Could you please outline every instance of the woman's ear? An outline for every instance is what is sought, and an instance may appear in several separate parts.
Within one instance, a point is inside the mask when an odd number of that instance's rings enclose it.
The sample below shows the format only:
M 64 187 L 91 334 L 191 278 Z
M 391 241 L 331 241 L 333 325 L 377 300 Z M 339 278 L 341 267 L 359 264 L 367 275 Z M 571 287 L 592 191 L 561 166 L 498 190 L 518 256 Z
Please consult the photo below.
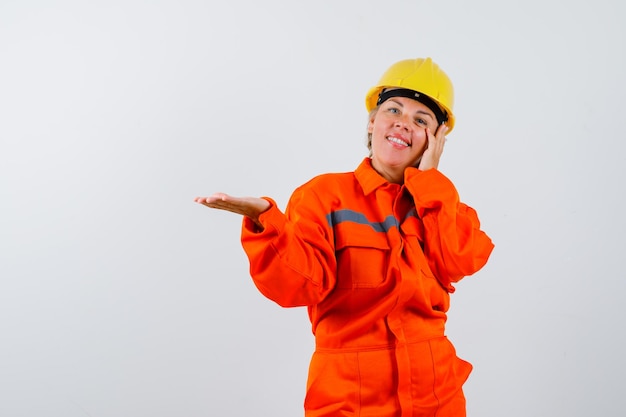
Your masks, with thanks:
M 367 127 L 367 131 L 370 135 L 371 134 L 373 130 L 373 126 L 377 112 L 378 109 L 375 109 L 371 111 L 369 115 L 369 119 Z
M 375 114 L 373 114 L 370 118 L 368 122 L 367 128 L 367 132 L 371 134 L 373 130 L 373 127 L 375 118 Z

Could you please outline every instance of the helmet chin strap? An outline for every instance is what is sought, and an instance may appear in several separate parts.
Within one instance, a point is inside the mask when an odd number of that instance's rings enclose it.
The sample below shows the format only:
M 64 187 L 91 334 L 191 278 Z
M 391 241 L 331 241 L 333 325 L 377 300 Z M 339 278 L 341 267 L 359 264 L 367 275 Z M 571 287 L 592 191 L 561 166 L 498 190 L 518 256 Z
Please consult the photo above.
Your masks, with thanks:
M 387 100 L 393 97 L 403 97 L 413 99 L 427 106 L 434 114 L 439 125 L 440 125 L 448 120 L 447 114 L 437 105 L 435 101 L 426 95 L 420 93 L 413 90 L 400 88 L 393 88 L 389 89 L 386 89 L 381 92 L 378 98 L 376 106 L 378 106 Z

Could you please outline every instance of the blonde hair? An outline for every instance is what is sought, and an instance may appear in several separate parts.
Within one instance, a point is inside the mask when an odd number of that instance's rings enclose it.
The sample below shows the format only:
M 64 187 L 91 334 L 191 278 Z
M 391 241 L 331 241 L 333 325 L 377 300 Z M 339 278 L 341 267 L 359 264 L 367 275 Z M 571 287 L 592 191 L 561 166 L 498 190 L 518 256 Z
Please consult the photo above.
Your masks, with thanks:
M 372 154 L 372 135 L 366 128 L 366 143 L 369 153 L 369 155 L 370 159 L 373 155 Z M 369 123 L 370 125 L 371 121 L 375 116 L 379 108 L 379 106 L 377 106 L 369 112 L 368 117 L 367 127 L 369 128 Z

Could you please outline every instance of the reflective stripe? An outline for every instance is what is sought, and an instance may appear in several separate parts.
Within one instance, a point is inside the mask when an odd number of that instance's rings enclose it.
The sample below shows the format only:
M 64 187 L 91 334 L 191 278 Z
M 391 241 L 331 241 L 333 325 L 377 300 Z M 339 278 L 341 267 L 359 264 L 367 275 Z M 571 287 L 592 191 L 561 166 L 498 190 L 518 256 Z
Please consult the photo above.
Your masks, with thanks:
M 419 218 L 417 211 L 415 207 L 414 207 L 409 210 L 409 211 L 406 215 L 404 220 L 408 219 L 410 217 L 414 217 Z
M 344 209 L 329 213 L 326 217 L 329 225 L 333 227 L 343 222 L 351 222 L 359 224 L 368 225 L 373 228 L 377 232 L 383 232 L 387 233 L 392 227 L 398 227 L 398 222 L 394 216 L 392 215 L 387 216 L 383 222 L 370 222 L 362 213 L 347 209 Z

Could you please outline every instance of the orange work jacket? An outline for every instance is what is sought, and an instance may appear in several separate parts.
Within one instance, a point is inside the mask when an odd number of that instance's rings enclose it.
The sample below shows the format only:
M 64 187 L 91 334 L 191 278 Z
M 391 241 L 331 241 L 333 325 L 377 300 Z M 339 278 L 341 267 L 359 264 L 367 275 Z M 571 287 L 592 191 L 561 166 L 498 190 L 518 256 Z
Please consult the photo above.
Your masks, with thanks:
M 249 259 L 251 276 L 262 294 L 284 307 L 307 306 L 317 349 L 311 362 L 305 405 L 306 416 L 412 416 L 433 415 L 448 402 L 455 400 L 472 367 L 457 357 L 444 332 L 452 284 L 477 271 L 485 264 L 493 248 L 490 238 L 482 231 L 475 210 L 460 202 L 455 186 L 439 171 L 407 168 L 403 185 L 389 183 L 372 168 L 370 159 L 366 157 L 354 172 L 325 174 L 316 177 L 294 190 L 284 214 L 270 198 L 271 207 L 259 217 L 262 229 L 245 217 L 242 229 L 242 245 Z

